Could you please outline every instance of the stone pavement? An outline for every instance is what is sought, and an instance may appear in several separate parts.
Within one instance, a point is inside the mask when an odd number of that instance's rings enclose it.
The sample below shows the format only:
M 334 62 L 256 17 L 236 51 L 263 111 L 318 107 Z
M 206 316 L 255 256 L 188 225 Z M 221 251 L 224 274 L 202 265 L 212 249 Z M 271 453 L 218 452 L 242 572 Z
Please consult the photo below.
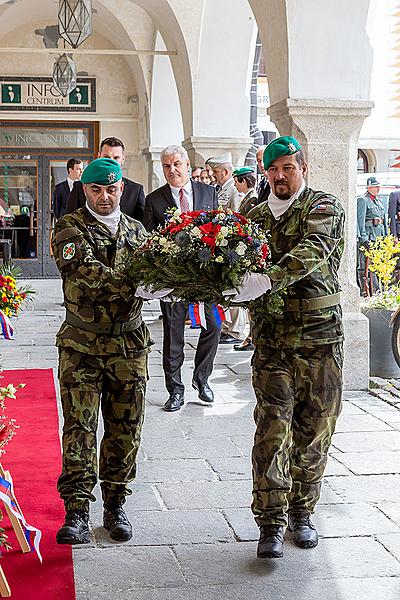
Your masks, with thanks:
M 395 390 L 396 382 L 375 381 L 373 393 L 362 391 L 345 392 L 343 409 L 334 439 L 321 499 L 314 519 L 321 537 L 319 546 L 313 550 L 302 550 L 294 546 L 288 533 L 284 559 L 259 561 L 255 557 L 257 531 L 249 508 L 251 500 L 250 459 L 253 431 L 252 415 L 254 399 L 250 381 L 250 355 L 222 346 L 218 352 L 211 383 L 217 397 L 213 407 L 196 404 L 196 396 L 190 385 L 197 331 L 188 329 L 184 380 L 187 385 L 187 404 L 178 413 L 166 414 L 161 408 L 166 398 L 161 365 L 161 323 L 158 319 L 158 303 L 147 303 L 143 312 L 156 344 L 151 355 L 146 414 L 137 480 L 132 486 L 133 494 L 128 498 L 127 510 L 132 521 L 134 534 L 131 541 L 121 544 L 112 542 L 101 525 L 101 504 L 97 501 L 91 508 L 92 544 L 73 549 L 77 600 L 237 600 L 293 600 L 377 600 L 400 600 L 400 395 Z M 33 306 L 17 322 L 15 340 L 1 344 L 4 368 L 35 368 L 56 367 L 55 333 L 63 318 L 60 281 L 54 280 L 35 280 L 30 283 L 40 291 Z

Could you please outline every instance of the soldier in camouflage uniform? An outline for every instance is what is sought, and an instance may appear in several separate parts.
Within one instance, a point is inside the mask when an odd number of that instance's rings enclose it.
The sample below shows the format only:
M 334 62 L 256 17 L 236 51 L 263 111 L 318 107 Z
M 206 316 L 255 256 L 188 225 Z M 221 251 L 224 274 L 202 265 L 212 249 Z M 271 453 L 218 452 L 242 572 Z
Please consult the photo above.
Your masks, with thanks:
M 242 301 L 258 298 L 252 305 L 253 337 L 256 348 L 253 358 L 253 383 L 257 400 L 255 414 L 256 429 L 252 457 L 254 486 L 252 509 L 261 532 L 257 556 L 274 558 L 283 556 L 284 531 L 287 526 L 292 531 L 294 542 L 305 549 L 318 544 L 318 534 L 310 519 L 318 500 L 329 447 L 341 407 L 343 330 L 339 293 L 338 270 L 343 250 L 344 211 L 336 197 L 306 187 L 304 181 L 306 166 L 300 144 L 294 137 L 282 137 L 273 141 L 265 150 L 264 163 L 272 190 L 268 200 L 251 210 L 248 217 L 270 232 L 272 266 L 267 269 L 268 276 L 251 274 L 236 299 Z M 284 313 L 278 318 L 269 313 L 274 294 L 284 291 Z
M 89 501 L 96 500 L 92 492 L 97 480 L 96 436 L 100 406 L 104 422 L 104 434 L 100 449 L 99 474 L 104 505 L 104 525 L 114 540 L 128 540 L 132 534 L 130 524 L 122 507 L 126 496 L 131 493 L 127 485 L 135 478 L 136 464 L 144 412 L 144 401 L 147 376 L 147 355 L 151 343 L 148 330 L 141 318 L 142 299 L 136 296 L 136 284 L 125 275 L 122 268 L 129 238 L 136 239 L 145 230 L 141 223 L 121 213 L 119 203 L 123 188 L 121 166 L 112 159 L 101 158 L 94 161 L 85 169 L 82 179 L 87 200 L 86 207 L 65 216 L 57 222 L 52 243 L 53 253 L 62 277 L 66 318 L 57 335 L 56 342 L 59 349 L 59 376 L 64 422 L 62 442 L 63 454 L 62 472 L 58 482 L 58 489 L 66 510 L 66 521 L 57 534 L 57 542 L 64 544 L 86 543 L 90 542 L 88 529 Z

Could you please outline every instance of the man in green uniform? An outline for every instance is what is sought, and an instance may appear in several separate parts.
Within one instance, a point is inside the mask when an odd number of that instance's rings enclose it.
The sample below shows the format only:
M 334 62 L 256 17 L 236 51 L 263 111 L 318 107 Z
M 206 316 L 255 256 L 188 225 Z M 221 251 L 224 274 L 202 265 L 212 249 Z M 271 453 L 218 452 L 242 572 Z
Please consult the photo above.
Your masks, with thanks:
M 104 424 L 104 434 L 100 448 L 99 471 L 104 509 L 104 525 L 114 540 L 129 540 L 132 534 L 131 526 L 122 507 L 130 491 L 128 485 L 134 478 L 144 412 L 144 401 L 147 376 L 147 355 L 151 343 L 149 333 L 141 317 L 142 300 L 138 296 L 140 288 L 124 274 L 123 267 L 130 238 L 135 239 L 144 232 L 144 227 L 137 221 L 121 213 L 119 205 L 123 187 L 121 166 L 113 159 L 101 158 L 90 163 L 83 173 L 82 181 L 86 198 L 86 206 L 65 216 L 56 223 L 52 244 L 54 256 L 62 277 L 66 318 L 57 335 L 56 342 L 59 349 L 59 378 L 64 421 L 62 442 L 63 454 L 62 472 L 58 481 L 58 489 L 66 510 L 66 521 L 57 534 L 57 542 L 61 544 L 89 543 L 89 501 L 96 501 L 92 492 L 97 480 L 97 462 L 96 441 L 99 407 L 101 407 Z
M 252 362 L 254 387 L 257 400 L 255 415 L 256 428 L 252 458 L 254 484 L 252 509 L 261 533 L 257 551 L 258 557 L 282 557 L 284 533 L 287 526 L 292 533 L 294 542 L 302 548 L 315 547 L 318 542 L 318 534 L 310 518 L 318 500 L 329 447 L 341 406 L 343 332 L 339 293 L 338 270 L 343 250 L 344 211 L 336 197 L 306 187 L 304 179 L 307 170 L 300 144 L 294 137 L 279 137 L 269 144 L 264 153 L 264 163 L 271 189 L 268 200 L 251 210 L 248 216 L 272 234 L 270 241 L 272 264 L 267 270 L 267 275 L 249 274 L 235 300 L 246 301 L 257 299 L 252 305 L 253 341 L 256 347 Z M 284 307 L 282 316 L 273 316 L 271 307 L 274 295 L 283 291 Z
M 364 279 L 369 276 L 366 272 L 366 262 L 365 255 L 361 248 L 363 247 L 368 249 L 370 242 L 374 242 L 378 237 L 388 235 L 388 221 L 384 206 L 379 196 L 380 184 L 376 177 L 372 176 L 367 179 L 367 190 L 365 194 L 357 199 L 357 220 L 358 242 L 358 283 L 362 292 L 366 291 L 366 287 L 369 283 Z M 368 293 L 377 286 L 376 277 L 373 276 L 371 282 L 370 289 Z

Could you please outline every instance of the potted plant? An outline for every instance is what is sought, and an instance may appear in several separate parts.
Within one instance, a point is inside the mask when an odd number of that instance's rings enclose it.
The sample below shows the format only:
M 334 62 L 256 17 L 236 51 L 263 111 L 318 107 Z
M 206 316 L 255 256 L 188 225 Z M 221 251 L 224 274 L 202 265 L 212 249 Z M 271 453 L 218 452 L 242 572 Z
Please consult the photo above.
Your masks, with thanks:
M 393 314 L 400 306 L 400 287 L 398 281 L 394 282 L 394 274 L 400 251 L 400 244 L 393 235 L 388 235 L 384 237 L 378 237 L 375 242 L 371 242 L 368 248 L 363 248 L 363 252 L 369 261 L 369 269 L 371 273 L 375 273 L 378 283 L 378 289 L 373 295 L 363 298 L 361 309 L 363 313 L 369 320 L 370 344 L 370 375 L 386 378 L 400 377 L 400 368 L 395 360 L 392 348 L 392 338 L 391 323 Z

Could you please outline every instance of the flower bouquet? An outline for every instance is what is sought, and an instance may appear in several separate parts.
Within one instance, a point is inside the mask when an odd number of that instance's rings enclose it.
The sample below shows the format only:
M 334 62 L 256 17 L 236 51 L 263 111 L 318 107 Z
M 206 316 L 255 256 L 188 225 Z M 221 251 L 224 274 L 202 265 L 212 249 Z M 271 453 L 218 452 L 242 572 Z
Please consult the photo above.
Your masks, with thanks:
M 227 305 L 229 300 L 222 293 L 230 288 L 239 289 L 246 271 L 263 273 L 267 266 L 270 254 L 267 235 L 260 227 L 237 212 L 219 209 L 206 211 L 191 211 L 182 213 L 176 208 L 169 214 L 165 226 L 145 235 L 144 239 L 132 242 L 132 250 L 126 267 L 130 276 L 142 284 L 157 290 L 164 288 L 173 288 L 173 296 L 189 302 L 212 302 Z
M 18 267 L 7 265 L 2 265 L 0 268 L 0 310 L 8 317 L 18 316 L 22 305 L 26 300 L 30 300 L 35 291 L 26 286 L 22 287 L 17 286 L 17 278 L 22 274 Z

